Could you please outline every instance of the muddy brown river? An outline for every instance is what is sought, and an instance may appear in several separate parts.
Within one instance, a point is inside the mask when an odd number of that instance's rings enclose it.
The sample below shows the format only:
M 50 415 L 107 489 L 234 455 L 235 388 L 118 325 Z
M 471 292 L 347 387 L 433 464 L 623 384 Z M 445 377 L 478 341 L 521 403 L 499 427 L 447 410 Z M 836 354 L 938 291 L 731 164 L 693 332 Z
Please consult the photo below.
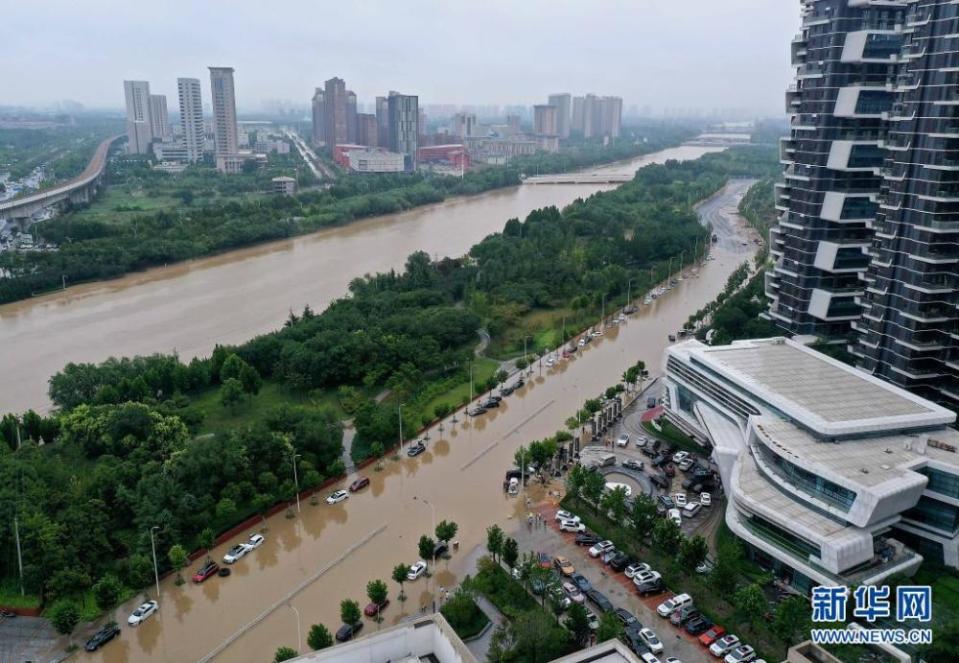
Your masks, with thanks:
M 518 526 L 527 510 L 521 499 L 505 497 L 500 483 L 518 445 L 553 434 L 581 403 L 617 381 L 627 366 L 641 358 L 657 373 L 668 334 L 679 328 L 689 315 L 719 294 L 729 274 L 755 252 L 751 234 L 732 213 L 748 182 L 734 182 L 699 209 L 702 217 L 717 219 L 720 238 L 711 260 L 688 272 L 676 288 L 613 328 L 576 357 L 535 373 L 527 386 L 505 399 L 501 408 L 440 434 L 434 429 L 427 452 L 414 459 L 386 460 L 381 472 L 369 467 L 370 487 L 335 506 L 302 504 L 302 514 L 289 520 L 281 513 L 267 521 L 266 543 L 234 566 L 232 576 L 176 587 L 171 577 L 161 583 L 160 612 L 135 630 L 124 623 L 135 602 L 117 608 L 116 618 L 121 624 L 122 636 L 95 654 L 78 653 L 79 660 L 115 663 L 214 661 L 260 663 L 271 660 L 276 647 L 284 645 L 306 650 L 305 640 L 310 624 L 323 623 L 333 632 L 339 626 L 339 600 L 352 597 L 364 607 L 366 582 L 379 577 L 388 583 L 392 603 L 386 611 L 384 625 L 395 623 L 429 605 L 436 587 L 454 587 L 465 572 L 467 554 L 485 541 L 485 527 L 496 522 L 509 531 Z M 459 549 L 448 562 L 438 561 L 433 578 L 406 583 L 407 602 L 396 601 L 398 586 L 389 579 L 394 564 L 415 562 L 418 537 L 433 530 L 434 521 L 448 519 L 459 523 Z M 275 250 L 291 260 L 298 244 L 321 255 L 333 255 L 314 247 L 312 237 Z M 509 197 L 541 194 L 522 190 L 495 195 Z M 529 488 L 533 500 L 543 498 L 543 487 Z M 301 621 L 303 646 L 298 645 L 297 611 Z M 366 619 L 364 634 L 374 631 L 378 625 Z M 212 553 L 219 560 L 232 541 Z M 272 255 L 267 252 L 255 254 L 254 261 Z M 380 222 L 379 229 L 388 232 L 389 222 Z
M 456 199 L 406 212 L 371 218 L 306 236 L 129 275 L 119 279 L 77 286 L 55 293 L 0 307 L 0 413 L 49 409 L 47 379 L 69 362 L 98 362 L 113 356 L 176 352 L 185 359 L 210 353 L 215 344 L 238 343 L 278 327 L 291 310 L 299 312 L 306 304 L 321 311 L 335 298 L 346 293 L 349 280 L 364 274 L 401 267 L 409 254 L 419 249 L 438 256 L 459 256 L 488 234 L 501 230 L 509 217 L 525 217 L 531 210 L 549 205 L 564 206 L 576 199 L 610 187 L 606 185 L 527 185 Z M 681 146 L 592 170 L 631 172 L 650 163 L 696 158 L 717 148 Z

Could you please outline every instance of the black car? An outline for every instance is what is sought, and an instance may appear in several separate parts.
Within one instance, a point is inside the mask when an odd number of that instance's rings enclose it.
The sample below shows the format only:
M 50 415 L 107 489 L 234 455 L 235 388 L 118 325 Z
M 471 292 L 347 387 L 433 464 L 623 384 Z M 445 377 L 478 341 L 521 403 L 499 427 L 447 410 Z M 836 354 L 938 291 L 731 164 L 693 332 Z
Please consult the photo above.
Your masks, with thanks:
M 435 545 L 434 550 L 434 558 L 438 558 L 447 553 L 449 549 L 449 547 L 447 543 L 440 541 Z
M 630 612 L 623 608 L 615 608 L 614 613 L 620 620 L 623 624 L 626 630 L 638 630 L 641 626 L 638 619 Z
M 108 642 L 117 636 L 120 632 L 118 625 L 114 622 L 110 622 L 104 626 L 99 630 L 86 642 L 85 647 L 86 651 L 91 652 L 95 651 Z
M 639 630 L 627 630 L 624 635 L 625 643 L 636 655 L 641 657 L 645 653 L 650 652 L 649 648 L 639 634 Z
M 575 572 L 569 576 L 570 581 L 582 592 L 586 593 L 587 592 L 592 591 L 592 585 L 588 579 L 580 573 Z
M 714 625 L 707 617 L 700 615 L 688 620 L 685 625 L 685 630 L 692 635 L 698 635 L 706 631 Z
M 622 462 L 622 467 L 633 470 L 637 471 L 641 471 L 645 468 L 643 462 L 630 459 L 628 459 Z
M 605 595 L 596 589 L 592 589 L 583 592 L 603 613 L 610 612 L 614 609 L 613 605 Z
M 517 385 L 508 385 L 500 388 L 500 396 L 509 396 L 517 389 Z
M 576 545 L 585 546 L 591 546 L 597 543 L 602 540 L 596 535 L 588 532 L 582 532 L 576 536 L 575 541 Z
M 486 409 L 496 408 L 500 407 L 500 400 L 497 400 L 498 397 L 492 397 L 483 401 L 479 406 Z
M 666 476 L 658 473 L 650 476 L 650 480 L 652 484 L 664 490 L 668 489 L 670 485 L 670 482 Z
M 478 405 L 468 410 L 467 414 L 472 417 L 479 416 L 487 412 L 487 408 L 480 405 Z
M 655 397 L 648 397 L 647 400 L 647 408 L 650 409 L 656 407 L 657 402 Z
M 631 556 L 623 552 L 619 552 L 609 561 L 609 566 L 616 571 L 621 572 L 628 566 L 636 561 Z
M 415 457 L 426 451 L 426 445 L 421 440 L 415 444 L 410 446 L 406 454 L 410 457 Z
M 352 625 L 348 624 L 343 624 L 336 632 L 335 637 L 338 642 L 345 642 L 350 640 L 363 629 L 363 623 L 362 621 Z

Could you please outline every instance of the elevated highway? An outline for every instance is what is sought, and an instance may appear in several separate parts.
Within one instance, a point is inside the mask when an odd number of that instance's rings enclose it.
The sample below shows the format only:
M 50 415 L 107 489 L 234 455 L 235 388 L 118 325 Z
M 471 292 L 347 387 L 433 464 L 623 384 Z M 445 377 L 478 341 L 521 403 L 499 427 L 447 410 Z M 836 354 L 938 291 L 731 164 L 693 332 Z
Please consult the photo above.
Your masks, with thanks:
M 47 208 L 69 204 L 80 204 L 90 202 L 100 188 L 110 148 L 124 134 L 109 137 L 100 143 L 87 166 L 80 175 L 52 188 L 0 203 L 0 219 L 22 227 L 28 224 L 35 214 Z

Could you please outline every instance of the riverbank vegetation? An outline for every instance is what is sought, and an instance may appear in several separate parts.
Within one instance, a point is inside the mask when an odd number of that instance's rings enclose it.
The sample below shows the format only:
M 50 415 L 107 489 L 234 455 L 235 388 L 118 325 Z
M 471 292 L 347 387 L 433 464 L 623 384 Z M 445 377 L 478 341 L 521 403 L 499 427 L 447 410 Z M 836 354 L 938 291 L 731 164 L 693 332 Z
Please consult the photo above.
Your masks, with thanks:
M 97 365 L 72 363 L 50 381 L 50 395 L 59 411 L 51 417 L 27 416 L 19 426 L 22 443 L 18 449 L 14 417 L 0 421 L 0 578 L 17 578 L 13 523 L 18 521 L 27 592 L 45 598 L 81 595 L 105 575 L 116 576 L 126 587 L 142 587 L 150 580 L 150 530 L 155 526 L 161 568 L 170 568 L 167 552 L 174 544 L 196 550 L 212 535 L 294 496 L 293 458 L 296 454 L 300 488 L 311 487 L 343 472 L 340 415 L 323 406 L 324 399 L 336 398 L 342 410 L 353 418 L 358 440 L 370 454 L 380 455 L 398 439 L 397 404 L 401 403 L 406 436 L 441 414 L 437 399 L 462 386 L 483 326 L 496 338 L 511 332 L 524 316 L 578 302 L 578 308 L 598 314 L 601 299 L 622 302 L 629 280 L 638 297 L 681 251 L 693 256 L 710 232 L 699 224 L 692 204 L 720 188 L 729 176 L 748 174 L 754 163 L 762 166 L 765 153 L 743 148 L 693 161 L 643 168 L 632 182 L 561 209 L 546 208 L 507 222 L 503 232 L 486 237 L 463 258 L 433 261 L 423 252 L 411 255 L 404 269 L 355 279 L 348 295 L 322 311 L 292 315 L 283 328 L 235 347 L 217 347 L 210 357 L 183 362 L 173 355 L 111 360 Z M 255 416 L 233 419 L 262 397 L 268 400 Z M 232 414 L 210 427 L 211 412 L 218 407 Z M 493 373 L 479 391 L 503 379 Z M 374 398 L 386 389 L 387 400 Z
M 42 165 L 46 167 L 46 177 L 43 186 L 51 186 L 58 182 L 77 176 L 84 170 L 99 144 L 105 139 L 123 131 L 123 122 L 110 118 L 73 118 L 63 117 L 37 119 L 42 123 L 49 121 L 49 126 L 24 128 L 8 127 L 0 128 L 0 174 L 8 173 L 12 180 L 17 180 L 29 174 L 36 168 Z

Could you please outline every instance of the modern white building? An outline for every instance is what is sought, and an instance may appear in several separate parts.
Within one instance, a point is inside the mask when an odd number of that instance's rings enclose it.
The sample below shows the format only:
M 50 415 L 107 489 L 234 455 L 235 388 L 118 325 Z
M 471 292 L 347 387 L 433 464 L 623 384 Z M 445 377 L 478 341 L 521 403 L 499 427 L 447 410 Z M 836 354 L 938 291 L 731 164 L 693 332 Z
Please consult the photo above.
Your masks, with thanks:
M 194 78 L 177 78 L 181 130 L 183 144 L 187 161 L 194 163 L 202 159 L 205 145 L 205 139 L 200 81 Z
M 213 118 L 214 148 L 218 166 L 221 171 L 229 170 L 224 165 L 224 159 L 236 155 L 239 150 L 239 146 L 234 83 L 233 73 L 235 69 L 228 67 L 210 67 Z
M 404 154 L 377 149 L 351 149 L 349 153 L 349 166 L 351 171 L 376 173 L 395 172 L 404 172 L 406 160 Z
M 693 340 L 671 346 L 664 357 L 666 417 L 712 450 L 728 499 L 725 522 L 747 545 L 748 556 L 804 591 L 814 584 L 874 584 L 896 573 L 911 574 L 926 557 L 953 567 L 959 566 L 959 432 L 950 426 L 957 419 L 955 413 L 820 353 L 794 340 L 776 338 L 735 342 L 727 346 L 710 347 Z
M 124 81 L 125 104 L 126 110 L 126 124 L 128 140 L 127 151 L 131 154 L 145 154 L 149 152 L 153 137 L 150 110 L 150 100 L 149 81 Z
M 156 95 L 150 94 L 149 99 L 151 130 L 153 139 L 157 140 L 166 141 L 171 139 L 172 135 L 168 114 L 167 100 L 165 95 Z

